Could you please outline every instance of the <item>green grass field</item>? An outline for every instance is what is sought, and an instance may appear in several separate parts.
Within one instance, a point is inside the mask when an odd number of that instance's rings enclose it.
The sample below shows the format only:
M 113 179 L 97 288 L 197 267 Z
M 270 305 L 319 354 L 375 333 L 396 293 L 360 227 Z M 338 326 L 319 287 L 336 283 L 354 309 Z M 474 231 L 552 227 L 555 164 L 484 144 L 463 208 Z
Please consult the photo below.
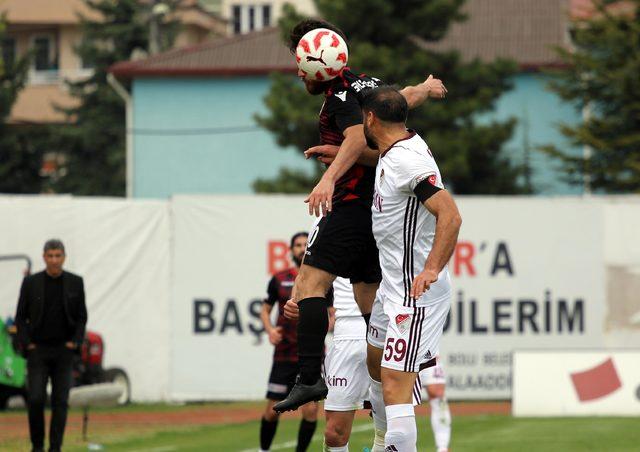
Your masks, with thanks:
M 467 451 L 563 451 L 640 451 L 640 420 L 636 418 L 573 418 L 515 419 L 509 416 L 489 415 L 485 416 L 461 416 L 453 419 L 452 452 Z M 132 428 L 124 428 L 120 425 L 113 429 L 103 425 L 91 432 L 91 442 L 102 444 L 105 451 L 169 452 L 176 451 L 222 451 L 235 452 L 257 450 L 259 421 L 245 423 L 212 425 L 195 427 L 183 426 Z M 272 450 L 294 451 L 298 422 L 295 418 L 281 421 Z M 350 443 L 350 450 L 360 452 L 370 446 L 373 431 L 369 420 L 362 419 L 357 421 Z M 435 451 L 430 425 L 426 417 L 422 416 L 418 418 L 419 424 L 419 451 Z M 24 439 L 3 440 L 3 414 L 0 414 L 0 450 L 13 452 L 28 449 Z M 87 451 L 89 445 L 82 443 L 78 430 L 72 430 L 67 436 L 65 451 Z M 309 451 L 322 451 L 322 423 L 319 424 L 317 433 Z M 171 407 L 149 407 L 150 411 L 172 411 Z M 136 408 L 131 412 L 146 412 L 146 408 Z

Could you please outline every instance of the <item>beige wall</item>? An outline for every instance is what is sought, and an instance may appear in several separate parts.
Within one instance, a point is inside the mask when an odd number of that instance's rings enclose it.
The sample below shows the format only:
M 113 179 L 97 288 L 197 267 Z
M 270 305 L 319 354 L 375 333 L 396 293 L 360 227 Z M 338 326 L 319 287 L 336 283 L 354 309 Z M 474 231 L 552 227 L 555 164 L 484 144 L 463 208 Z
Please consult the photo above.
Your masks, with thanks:
M 229 26 L 230 33 L 233 33 L 233 25 L 232 21 L 233 17 L 233 6 L 238 5 L 259 7 L 263 5 L 270 4 L 272 17 L 271 25 L 275 26 L 281 15 L 282 9 L 285 3 L 293 4 L 299 13 L 311 16 L 316 14 L 315 6 L 312 0 L 222 0 L 221 5 L 221 11 L 222 17 L 230 21 Z
M 83 69 L 81 59 L 76 55 L 74 48 L 82 39 L 81 27 L 77 24 L 37 26 L 28 26 L 24 25 L 9 27 L 8 35 L 16 39 L 16 55 L 23 55 L 31 48 L 33 37 L 42 34 L 52 35 L 58 58 L 58 78 L 43 78 L 31 72 L 29 84 L 20 93 L 13 107 L 9 122 L 55 123 L 64 121 L 65 117 L 55 110 L 53 103 L 67 107 L 74 104 L 75 100 L 68 94 L 64 80 L 86 77 L 91 71 Z M 208 32 L 199 27 L 186 25 L 176 39 L 175 47 L 188 46 L 201 42 L 208 37 Z

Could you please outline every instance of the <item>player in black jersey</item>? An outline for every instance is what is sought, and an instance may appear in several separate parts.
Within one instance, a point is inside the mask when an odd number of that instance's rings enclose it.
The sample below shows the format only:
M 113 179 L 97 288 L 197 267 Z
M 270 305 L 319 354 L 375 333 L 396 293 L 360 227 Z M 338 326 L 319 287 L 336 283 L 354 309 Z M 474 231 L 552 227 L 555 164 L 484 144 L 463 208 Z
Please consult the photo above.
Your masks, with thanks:
M 355 74 L 346 67 L 336 78 L 326 81 L 307 80 L 299 73 L 308 92 L 313 95 L 325 95 L 325 101 L 321 110 L 319 125 L 321 146 L 307 150 L 307 156 L 317 154 L 336 156 L 307 200 L 310 214 L 324 215 L 310 236 L 305 257 L 295 284 L 294 299 L 299 305 L 298 337 L 299 379 L 285 400 L 275 405 L 273 409 L 279 412 L 295 409 L 308 402 L 324 399 L 328 389 L 321 376 L 321 369 L 324 341 L 328 328 L 326 294 L 336 276 L 350 278 L 356 300 L 367 323 L 381 276 L 377 249 L 371 229 L 371 207 L 373 195 L 373 184 L 378 152 L 367 148 L 363 127 L 363 118 L 360 105 L 367 91 L 383 84 L 378 78 Z M 446 90 L 441 81 L 430 76 L 426 81 L 418 85 L 405 87 L 402 92 L 411 108 L 418 106 L 429 97 L 444 97 Z M 322 20 L 306 19 L 296 25 L 290 33 L 290 48 L 293 54 L 301 38 L 308 32 L 318 28 L 328 28 L 346 39 L 343 32 L 334 25 Z

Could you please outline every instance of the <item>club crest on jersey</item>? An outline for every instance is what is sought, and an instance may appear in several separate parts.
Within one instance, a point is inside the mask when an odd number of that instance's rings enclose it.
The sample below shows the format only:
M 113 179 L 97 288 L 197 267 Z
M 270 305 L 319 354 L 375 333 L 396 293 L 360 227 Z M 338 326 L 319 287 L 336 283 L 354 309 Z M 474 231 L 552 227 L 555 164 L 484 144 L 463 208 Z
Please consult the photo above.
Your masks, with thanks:
M 400 332 L 403 334 L 407 332 L 409 328 L 410 324 L 410 320 L 411 316 L 408 314 L 398 314 L 395 319 L 396 324 Z
M 428 182 L 434 186 L 436 186 L 437 181 L 437 177 L 434 173 L 433 175 L 430 175 L 427 180 L 428 180 Z

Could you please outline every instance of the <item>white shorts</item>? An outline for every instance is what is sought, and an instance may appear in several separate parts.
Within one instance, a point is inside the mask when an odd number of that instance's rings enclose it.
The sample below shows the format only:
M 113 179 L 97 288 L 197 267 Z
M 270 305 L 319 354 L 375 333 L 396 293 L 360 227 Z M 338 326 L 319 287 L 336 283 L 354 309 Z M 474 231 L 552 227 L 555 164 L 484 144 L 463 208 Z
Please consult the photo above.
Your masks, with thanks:
M 405 307 L 400 304 L 387 301 L 383 302 L 378 294 L 375 300 L 372 310 L 367 338 L 369 344 L 377 348 L 383 349 L 382 367 L 407 372 L 419 372 L 420 366 L 435 357 L 438 353 L 444 325 L 450 308 L 450 300 L 424 307 Z
M 436 365 L 420 371 L 419 376 L 421 381 L 421 385 L 424 387 L 431 385 L 440 384 L 446 384 L 446 378 L 443 366 L 441 364 L 439 356 L 436 361 Z
M 325 378 L 328 388 L 328 394 L 324 404 L 324 409 L 331 411 L 349 411 L 363 409 L 363 401 L 367 398 L 369 386 L 369 377 L 366 362 L 366 351 L 367 347 L 365 337 L 361 339 L 334 339 L 330 349 L 324 361 L 325 373 Z

